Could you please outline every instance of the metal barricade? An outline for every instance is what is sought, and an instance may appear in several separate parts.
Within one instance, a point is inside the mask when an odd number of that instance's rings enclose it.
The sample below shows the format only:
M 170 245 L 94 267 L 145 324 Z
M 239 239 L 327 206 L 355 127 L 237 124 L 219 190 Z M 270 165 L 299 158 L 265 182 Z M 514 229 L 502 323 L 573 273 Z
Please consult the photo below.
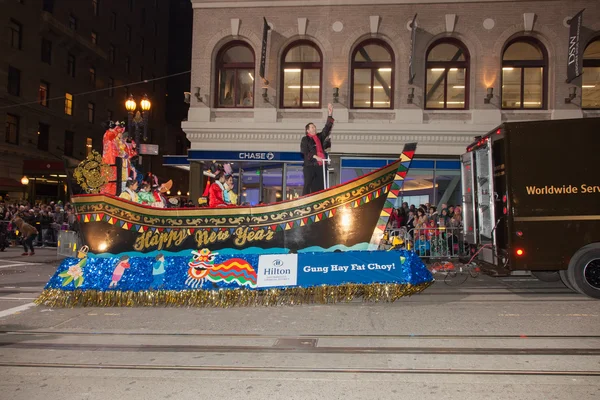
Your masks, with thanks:
M 82 241 L 77 231 L 60 230 L 58 233 L 57 254 L 60 256 L 71 257 L 76 257 L 77 251 L 82 245 Z
M 436 228 L 415 228 L 409 231 L 404 228 L 395 228 L 386 230 L 383 237 L 379 249 L 384 250 L 392 248 L 409 250 L 414 251 L 420 258 L 440 258 L 449 259 L 462 257 L 468 254 L 468 247 L 465 241 L 461 228 L 455 227 L 438 227 Z
M 443 258 L 447 259 L 454 258 L 458 258 L 464 256 L 468 253 L 467 248 L 461 228 L 457 227 L 446 227 L 428 228 L 415 228 L 409 232 L 410 239 L 409 240 L 412 244 L 412 250 L 422 258 Z

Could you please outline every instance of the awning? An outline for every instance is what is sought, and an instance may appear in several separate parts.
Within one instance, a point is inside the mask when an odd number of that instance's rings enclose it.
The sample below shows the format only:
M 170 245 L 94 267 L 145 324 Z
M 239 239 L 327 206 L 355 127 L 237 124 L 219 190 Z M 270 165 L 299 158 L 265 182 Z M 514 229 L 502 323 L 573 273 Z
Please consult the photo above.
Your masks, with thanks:
M 188 155 L 163 155 L 163 165 L 168 166 L 189 168 L 190 161 L 211 161 L 235 163 L 243 168 L 264 166 L 272 164 L 280 164 L 284 163 L 293 164 L 303 164 L 303 155 L 299 152 L 283 152 L 261 151 L 225 151 L 203 150 L 188 150 Z
M 34 160 L 23 160 L 23 171 L 24 175 L 56 174 L 65 175 L 65 167 L 64 162 L 60 161 L 52 161 L 36 159 Z
M 0 189 L 10 190 L 14 190 L 16 188 L 22 188 L 23 186 L 20 182 L 14 179 L 8 178 L 4 178 L 0 177 Z

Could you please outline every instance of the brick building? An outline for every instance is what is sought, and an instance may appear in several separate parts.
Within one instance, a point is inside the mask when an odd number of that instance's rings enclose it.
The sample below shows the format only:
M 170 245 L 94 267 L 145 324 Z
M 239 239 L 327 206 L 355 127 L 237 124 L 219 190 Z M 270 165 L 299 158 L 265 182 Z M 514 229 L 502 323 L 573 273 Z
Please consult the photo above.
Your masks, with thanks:
M 600 115 L 600 11 L 595 0 L 554 1 L 493 0 L 414 0 L 310 0 L 236 1 L 192 0 L 194 15 L 190 111 L 183 127 L 200 161 L 214 157 L 226 149 L 241 152 L 297 152 L 306 122 L 313 121 L 319 125 L 325 122 L 327 102 L 335 102 L 333 134 L 331 184 L 339 183 L 376 168 L 397 155 L 405 142 L 418 141 L 418 156 L 405 191 L 406 200 L 416 203 L 460 202 L 458 158 L 473 137 L 487 132 L 504 121 L 590 117 Z M 258 188 L 258 199 L 269 201 L 296 196 L 301 184 L 301 166 L 259 165 L 260 186 L 253 174 L 245 174 L 240 187 L 244 195 Z M 566 84 L 570 18 L 585 7 L 581 36 L 585 51 L 583 76 Z M 259 77 L 264 16 L 269 25 L 265 80 Z M 413 47 L 411 24 L 416 13 L 416 29 Z M 409 80 L 411 53 L 414 78 Z M 281 172 L 285 171 L 287 185 L 281 182 Z
M 149 124 L 148 142 L 159 144 L 162 152 L 169 154 L 175 153 L 175 142 L 167 139 L 166 108 L 166 80 L 152 80 L 167 75 L 169 19 L 169 0 L 9 0 L 1 2 L 0 31 L 4 33 L 0 41 L 0 122 L 5 128 L 4 140 L 0 140 L 0 194 L 10 193 L 14 199 L 26 194 L 37 200 L 65 198 L 63 156 L 73 162 L 83 159 L 91 148 L 101 151 L 106 120 L 128 120 L 124 102 L 132 94 L 138 103 L 146 93 L 152 102 Z M 162 168 L 160 160 L 148 158 L 142 162 L 151 162 L 154 172 Z M 25 187 L 19 182 L 25 174 L 31 182 Z M 151 80 L 147 83 L 136 84 L 145 80 Z

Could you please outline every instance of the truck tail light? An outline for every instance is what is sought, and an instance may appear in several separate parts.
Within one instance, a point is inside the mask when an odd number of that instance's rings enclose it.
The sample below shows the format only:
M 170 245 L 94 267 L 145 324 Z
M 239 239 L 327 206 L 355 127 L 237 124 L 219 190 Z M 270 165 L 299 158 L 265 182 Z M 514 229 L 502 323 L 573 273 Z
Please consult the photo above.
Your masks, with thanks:
M 516 231 L 516 235 L 519 237 L 522 237 L 523 236 L 523 232 L 521 231 Z
M 516 255 L 519 256 L 523 256 L 525 253 L 523 249 L 520 248 L 516 250 Z

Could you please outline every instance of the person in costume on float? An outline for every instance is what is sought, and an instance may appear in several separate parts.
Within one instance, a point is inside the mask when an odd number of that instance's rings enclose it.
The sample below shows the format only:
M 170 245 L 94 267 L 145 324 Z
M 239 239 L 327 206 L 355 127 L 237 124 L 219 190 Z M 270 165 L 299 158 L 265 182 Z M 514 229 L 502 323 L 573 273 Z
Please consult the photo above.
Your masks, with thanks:
M 313 193 L 324 189 L 323 174 L 323 170 L 322 165 L 325 158 L 324 143 L 330 134 L 334 121 L 332 116 L 333 110 L 333 105 L 328 103 L 328 118 L 325 126 L 321 133 L 317 133 L 315 123 L 308 123 L 305 127 L 305 136 L 302 138 L 300 146 L 304 161 L 303 166 L 304 184 L 303 195 Z
M 224 199 L 224 193 L 225 189 L 224 187 L 225 179 L 225 175 L 223 171 L 219 171 L 215 177 L 215 181 L 210 186 L 208 195 L 209 199 L 209 207 L 213 208 L 216 207 L 222 207 L 227 205 Z
M 225 177 L 223 197 L 224 197 L 224 202 L 229 205 L 237 205 L 238 198 L 237 194 L 233 191 L 234 185 L 233 175 L 226 175 Z
M 129 179 L 128 179 L 126 183 L 126 187 L 120 195 L 119 197 L 139 204 L 139 200 L 138 195 L 136 191 L 138 186 L 138 184 L 137 180 Z
M 152 203 L 152 207 L 161 208 L 168 208 L 168 202 L 164 194 L 170 190 L 172 186 L 172 180 L 170 180 L 158 186 L 154 186 L 152 194 L 154 199 L 154 203 Z
M 117 175 L 116 158 L 120 156 L 118 141 L 118 137 L 119 133 L 116 129 L 116 122 L 110 121 L 108 125 L 109 129 L 106 130 L 103 139 L 103 151 L 102 158 L 104 163 L 110 166 L 109 182 L 102 188 L 102 192 L 113 195 L 117 194 L 116 182 Z
M 144 205 L 148 205 L 151 206 L 155 201 L 154 197 L 151 191 L 151 184 L 148 182 L 144 181 L 140 190 L 137 194 L 138 194 L 138 198 L 140 203 Z

